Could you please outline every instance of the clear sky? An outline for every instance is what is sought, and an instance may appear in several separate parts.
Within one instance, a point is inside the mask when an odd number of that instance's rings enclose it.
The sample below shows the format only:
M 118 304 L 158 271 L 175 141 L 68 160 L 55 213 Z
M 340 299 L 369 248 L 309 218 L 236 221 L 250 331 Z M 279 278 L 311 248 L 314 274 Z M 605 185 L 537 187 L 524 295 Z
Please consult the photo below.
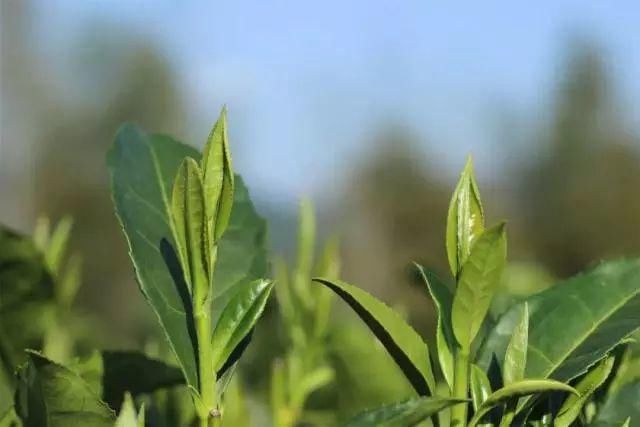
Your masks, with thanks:
M 189 103 L 194 143 L 202 143 L 222 102 L 228 103 L 237 166 L 260 194 L 292 200 L 301 193 L 324 196 L 350 172 L 349 162 L 365 152 L 379 128 L 389 121 L 405 125 L 423 141 L 424 154 L 431 166 L 453 171 L 463 163 L 466 152 L 473 152 L 487 180 L 496 177 L 506 159 L 501 148 L 501 121 L 506 116 L 544 117 L 560 70 L 562 54 L 573 36 L 586 35 L 601 45 L 630 119 L 640 129 L 640 3 L 636 1 L 568 1 L 502 2 L 331 0 L 311 1 L 134 1 L 41 1 L 39 9 L 46 38 L 63 40 L 96 16 L 119 23 L 154 38 L 175 66 Z

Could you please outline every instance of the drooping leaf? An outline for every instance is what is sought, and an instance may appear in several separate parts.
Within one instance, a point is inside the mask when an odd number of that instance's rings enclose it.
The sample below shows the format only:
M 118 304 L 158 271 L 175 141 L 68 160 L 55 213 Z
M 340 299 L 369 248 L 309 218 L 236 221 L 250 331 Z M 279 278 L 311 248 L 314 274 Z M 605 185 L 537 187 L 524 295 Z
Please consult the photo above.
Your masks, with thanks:
M 125 392 L 131 393 L 134 397 L 144 393 L 149 393 L 162 388 L 170 387 L 184 383 L 184 379 L 179 368 L 167 364 L 159 360 L 150 358 L 140 353 L 129 351 L 96 351 L 90 356 L 75 363 L 70 368 L 82 377 L 91 387 L 93 391 L 115 410 L 119 410 Z
M 35 352 L 28 352 L 28 363 L 20 369 L 18 388 L 16 394 L 16 412 L 26 427 L 113 427 L 116 418 L 114 412 L 103 402 L 99 398 L 90 387 L 77 373 L 54 362 Z
M 609 376 L 612 370 L 614 362 L 614 358 L 610 356 L 601 361 L 594 367 L 579 381 L 575 387 L 579 395 L 569 395 L 561 407 L 555 420 L 555 427 L 569 427 L 578 417 L 588 399 L 592 396 L 596 389 L 602 385 Z
M 448 209 L 446 239 L 446 246 L 449 263 L 453 276 L 457 277 L 469 254 L 474 241 L 484 231 L 484 215 L 477 184 L 475 179 L 471 157 L 469 157 L 453 195 Z
M 636 382 L 630 383 L 624 386 L 615 394 L 609 396 L 598 412 L 592 424 L 592 427 L 615 427 L 623 425 L 628 419 L 630 427 L 640 425 L 640 383 Z
M 588 368 L 601 359 L 624 338 L 640 327 L 640 260 L 623 260 L 603 263 L 592 270 L 569 279 L 528 299 L 529 313 L 529 337 L 525 378 L 552 378 L 561 381 L 568 381 L 586 372 Z M 516 306 L 503 315 L 481 347 L 477 361 L 481 368 L 487 370 L 494 355 L 497 360 L 502 360 L 512 330 L 519 317 L 520 308 Z
M 234 176 L 227 132 L 227 114 L 226 107 L 223 107 L 219 118 L 211 132 L 204 150 L 202 162 L 202 169 L 204 173 L 204 187 L 206 210 L 206 215 L 209 225 L 210 244 L 214 244 L 222 237 L 229 223 L 233 205 L 234 193 Z
M 141 407 L 139 412 L 137 412 L 131 396 L 129 393 L 126 393 L 124 399 L 124 403 L 116 421 L 115 427 L 145 427 L 145 414 L 144 405 Z
M 213 352 L 212 358 L 216 373 L 220 370 L 233 352 L 254 327 L 263 311 L 274 283 L 266 280 L 257 280 L 242 288 L 228 304 L 219 319 L 214 331 L 212 340 Z
M 523 380 L 506 386 L 492 393 L 477 410 L 469 424 L 469 427 L 475 427 L 491 409 L 497 406 L 502 405 L 515 400 L 519 398 L 536 394 L 555 391 L 562 391 L 577 394 L 576 390 L 566 384 L 552 380 Z
M 176 244 L 180 258 L 185 280 L 192 294 L 192 299 L 199 297 L 201 301 L 193 301 L 193 306 L 201 309 L 209 292 L 209 261 L 206 253 L 207 241 L 205 237 L 206 228 L 204 194 L 202 179 L 202 173 L 197 162 L 188 156 L 182 161 L 175 178 L 172 191 L 171 204 L 171 210 L 173 225 L 175 232 L 174 240 Z
M 143 293 L 155 312 L 183 371 L 188 384 L 197 388 L 197 372 L 195 351 L 195 334 L 189 317 L 190 304 L 188 288 L 183 279 L 172 231 L 170 217 L 170 199 L 174 177 L 183 158 L 190 157 L 199 160 L 201 155 L 195 150 L 166 136 L 150 135 L 133 125 L 125 125 L 119 131 L 108 158 L 112 184 L 112 196 L 118 217 L 126 235 L 138 282 Z M 267 267 L 265 243 L 266 227 L 264 220 L 258 216 L 240 179 L 236 176 L 233 212 L 226 233 L 220 241 L 214 279 L 213 320 L 217 318 L 228 301 L 242 285 L 265 275 Z
M 427 345 L 412 327 L 407 324 L 401 317 L 385 304 L 363 290 L 341 281 L 317 278 L 313 279 L 331 289 L 351 307 L 366 324 L 382 344 L 403 372 L 418 394 L 423 395 L 432 394 L 435 390 L 435 382 L 429 357 L 429 351 Z
M 451 323 L 451 312 L 453 301 L 453 295 L 450 289 L 432 272 L 424 269 L 421 265 L 415 264 L 427 286 L 431 296 L 438 311 L 438 315 L 436 335 L 438 358 L 442 372 L 449 387 L 453 387 L 454 360 L 453 353 L 456 343 Z
M 506 385 L 523 380 L 527 361 L 528 328 L 529 316 L 528 306 L 526 303 L 522 306 L 520 320 L 514 330 L 506 351 L 503 369 L 503 383 Z
M 373 409 L 368 410 L 356 416 L 348 422 L 345 426 L 350 427 L 370 427 L 374 426 L 387 427 L 408 427 L 416 425 L 426 419 L 451 406 L 466 401 L 462 399 L 419 397 Z
M 462 268 L 452 306 L 452 324 L 455 337 L 462 348 L 468 351 L 486 316 L 494 293 L 499 281 L 506 257 L 506 236 L 504 228 L 504 223 L 486 230 L 475 242 L 468 259 Z

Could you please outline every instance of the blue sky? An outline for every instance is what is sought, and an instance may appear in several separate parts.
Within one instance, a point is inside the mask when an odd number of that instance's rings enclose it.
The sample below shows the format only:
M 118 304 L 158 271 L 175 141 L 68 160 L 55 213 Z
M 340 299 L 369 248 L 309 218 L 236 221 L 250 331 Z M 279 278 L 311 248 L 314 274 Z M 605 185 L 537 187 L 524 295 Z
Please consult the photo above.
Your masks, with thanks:
M 190 108 L 192 122 L 188 138 L 202 144 L 222 102 L 228 103 L 237 167 L 260 194 L 287 202 L 306 192 L 324 198 L 352 172 L 353 159 L 370 154 L 372 137 L 389 121 L 406 126 L 421 140 L 425 162 L 452 174 L 461 166 L 468 151 L 475 155 L 482 179 L 497 179 L 509 158 L 502 146 L 507 143 L 501 135 L 504 116 L 544 119 L 561 67 L 564 50 L 572 37 L 583 34 L 601 44 L 610 70 L 616 80 L 628 119 L 640 127 L 640 3 L 631 1 L 444 2 L 416 1 L 244 1 L 208 2 L 119 0 L 115 1 L 41 1 L 40 13 L 47 36 L 63 40 L 98 16 L 154 38 L 175 66 Z

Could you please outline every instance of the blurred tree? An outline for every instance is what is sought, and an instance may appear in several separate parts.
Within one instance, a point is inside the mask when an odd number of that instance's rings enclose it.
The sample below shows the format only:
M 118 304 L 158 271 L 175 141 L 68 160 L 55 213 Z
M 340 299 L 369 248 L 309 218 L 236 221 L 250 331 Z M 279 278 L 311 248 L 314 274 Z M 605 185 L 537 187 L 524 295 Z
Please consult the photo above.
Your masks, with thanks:
M 421 330 L 430 330 L 433 320 L 433 312 L 424 313 L 424 302 L 429 297 L 422 286 L 410 286 L 414 281 L 414 269 L 410 261 L 419 261 L 441 273 L 448 272 L 444 246 L 445 221 L 452 188 L 441 183 L 436 174 L 427 172 L 429 167 L 424 165 L 423 156 L 417 152 L 414 138 L 398 128 L 391 128 L 378 139 L 374 157 L 364 164 L 356 175 L 349 192 L 348 215 L 349 221 L 345 238 L 345 278 L 366 288 L 389 302 L 397 303 L 406 310 Z
M 74 218 L 76 226 L 72 242 L 73 249 L 83 253 L 86 275 L 80 298 L 89 312 L 105 316 L 105 332 L 93 336 L 105 340 L 99 345 L 116 345 L 115 337 L 136 342 L 144 331 L 135 320 L 146 319 L 150 312 L 141 298 L 123 298 L 124 294 L 137 294 L 130 269 L 125 242 L 114 215 L 109 193 L 109 178 L 105 162 L 106 152 L 120 123 L 133 120 L 150 130 L 180 135 L 183 112 L 171 67 L 154 44 L 133 31 L 96 21 L 77 31 L 70 30 L 64 55 L 47 55 L 48 41 L 33 30 L 34 10 L 30 1 L 2 1 L 2 107 L 3 169 L 1 190 L 9 195 L 10 206 L 2 206 L 9 223 L 30 230 L 36 215 L 45 214 L 56 219 L 68 214 Z
M 551 120 L 543 155 L 524 180 L 519 198 L 526 229 L 537 257 L 556 274 L 563 276 L 574 274 L 589 264 L 602 258 L 640 252 L 640 234 L 636 232 L 640 224 L 640 199 L 634 195 L 640 186 L 640 140 L 624 126 L 621 110 L 600 52 L 594 47 L 585 43 L 572 46 L 565 75 L 553 104 L 554 115 Z

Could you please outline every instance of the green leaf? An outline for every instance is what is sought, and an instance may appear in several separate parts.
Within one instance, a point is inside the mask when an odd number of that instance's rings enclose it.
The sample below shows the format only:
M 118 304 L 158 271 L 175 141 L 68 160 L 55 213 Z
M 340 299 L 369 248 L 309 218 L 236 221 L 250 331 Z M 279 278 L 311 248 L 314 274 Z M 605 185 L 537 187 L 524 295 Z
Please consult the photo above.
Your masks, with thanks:
M 526 367 L 526 362 L 528 338 L 528 329 L 529 315 L 528 306 L 525 302 L 521 311 L 520 321 L 514 330 L 510 341 L 507 347 L 503 369 L 503 382 L 505 386 L 515 382 L 523 380 Z
M 16 414 L 13 406 L 9 406 L 7 409 L 0 413 L 0 427 L 20 427 L 20 423 L 19 419 Z
M 577 391 L 567 384 L 552 380 L 524 380 L 510 384 L 504 387 L 491 394 L 478 409 L 469 424 L 469 427 L 475 427 L 490 410 L 496 407 L 513 401 L 521 397 L 547 392 L 556 391 L 562 391 L 577 394 Z
M 42 254 L 28 237 L 0 226 L 0 367 L 9 376 L 13 377 L 14 369 L 25 359 L 23 348 L 42 348 L 45 335 L 55 316 L 55 294 L 53 280 L 47 268 Z M 6 409 L 5 404 L 10 399 L 0 399 L 0 411 Z
M 131 351 L 95 351 L 90 356 L 75 363 L 70 368 L 79 375 L 91 386 L 92 390 L 114 409 L 118 410 L 122 404 L 122 400 L 125 392 L 131 393 L 134 397 L 145 393 L 149 393 L 162 388 L 170 387 L 184 383 L 184 379 L 179 368 L 167 364 L 159 360 L 149 358 L 143 354 Z
M 22 421 L 25 427 L 68 427 L 72 426 L 95 427 L 113 427 L 115 419 L 115 414 L 93 391 L 89 385 L 75 372 L 56 363 L 35 352 L 28 351 L 28 363 L 19 370 L 19 382 L 16 394 L 16 412 Z
M 451 291 L 433 272 L 425 270 L 421 265 L 415 264 L 427 286 L 431 296 L 438 311 L 438 315 L 436 335 L 438 358 L 442 372 L 449 387 L 453 387 L 454 362 L 453 353 L 456 344 L 451 323 L 451 312 L 453 301 L 453 295 Z
M 589 272 L 578 275 L 532 297 L 527 300 L 530 312 L 526 378 L 551 378 L 566 382 L 586 372 L 588 368 L 599 361 L 624 338 L 640 327 L 640 259 L 615 261 L 603 263 Z M 488 369 L 492 359 L 502 360 L 510 334 L 519 316 L 520 307 L 516 306 L 503 315 L 491 332 L 480 350 L 477 362 L 482 369 Z
M 197 379 L 195 334 L 189 313 L 191 309 L 189 291 L 182 274 L 172 230 L 170 197 L 174 179 L 183 158 L 188 157 L 199 160 L 201 155 L 195 150 L 166 136 L 150 135 L 133 125 L 124 125 L 119 131 L 108 157 L 112 186 L 112 196 L 118 217 L 126 236 L 140 289 L 154 310 L 189 385 L 197 389 Z M 257 214 L 240 179 L 236 176 L 233 213 L 225 235 L 220 241 L 214 279 L 212 318 L 215 321 L 227 303 L 243 285 L 265 275 L 267 267 L 265 243 L 266 237 L 266 224 Z
M 450 204 L 447 218 L 446 245 L 448 258 L 453 276 L 457 277 L 471 251 L 472 246 L 475 240 L 484 230 L 484 215 L 477 184 L 475 179 L 471 157 L 469 157 L 453 195 Z
M 227 228 L 233 205 L 234 183 L 234 176 L 227 134 L 227 116 L 226 107 L 224 107 L 217 122 L 212 129 L 205 147 L 202 162 L 202 169 L 204 173 L 204 188 L 206 211 L 206 215 L 209 231 L 210 244 L 215 244 L 222 236 Z
M 209 291 L 209 261 L 205 255 L 207 244 L 205 237 L 205 210 L 204 193 L 202 179 L 202 173 L 197 162 L 188 156 L 182 162 L 175 177 L 172 191 L 171 206 L 172 219 L 175 232 L 174 238 L 177 245 L 186 282 L 192 294 L 192 299 L 199 295 L 201 301 L 193 301 L 193 307 L 197 310 L 202 309 Z
M 640 425 L 640 381 L 634 383 L 630 383 L 622 387 L 617 394 L 609 396 L 600 409 L 590 427 L 616 427 L 624 424 L 628 419 L 630 427 Z
M 558 412 L 554 426 L 559 427 L 569 427 L 578 417 L 587 401 L 593 394 L 608 378 L 612 370 L 614 362 L 614 357 L 607 357 L 599 363 L 593 368 L 579 381 L 575 387 L 579 395 L 570 395 L 565 401 Z
M 326 286 L 332 290 L 346 302 L 360 317 L 383 345 L 412 385 L 418 394 L 423 395 L 433 394 L 435 390 L 435 381 L 430 363 L 428 346 L 412 327 L 407 324 L 401 317 L 385 304 L 363 290 L 341 281 L 334 281 L 323 278 L 314 278 L 313 280 Z
M 451 406 L 466 401 L 461 399 L 441 398 L 431 398 L 419 397 L 373 409 L 363 412 L 352 419 L 344 426 L 349 427 L 403 427 L 414 426 L 426 419 Z
M 485 372 L 476 365 L 471 363 L 470 376 L 470 387 L 474 411 L 477 411 L 480 406 L 487 400 L 491 393 L 492 389 L 488 378 Z
M 254 327 L 263 311 L 274 283 L 266 280 L 258 280 L 242 288 L 228 304 L 219 319 L 214 331 L 212 340 L 214 368 L 216 372 L 220 371 L 227 362 L 233 352 Z
M 500 278 L 506 259 L 506 235 L 503 223 L 484 231 L 474 244 L 468 259 L 462 268 L 452 306 L 452 322 L 454 334 L 460 346 L 468 352 L 474 339 L 478 332 L 485 318 Z
M 139 413 L 137 412 L 131 396 L 129 393 L 125 393 L 124 403 L 116 421 L 115 427 L 145 427 L 145 419 L 144 404 L 140 409 Z

